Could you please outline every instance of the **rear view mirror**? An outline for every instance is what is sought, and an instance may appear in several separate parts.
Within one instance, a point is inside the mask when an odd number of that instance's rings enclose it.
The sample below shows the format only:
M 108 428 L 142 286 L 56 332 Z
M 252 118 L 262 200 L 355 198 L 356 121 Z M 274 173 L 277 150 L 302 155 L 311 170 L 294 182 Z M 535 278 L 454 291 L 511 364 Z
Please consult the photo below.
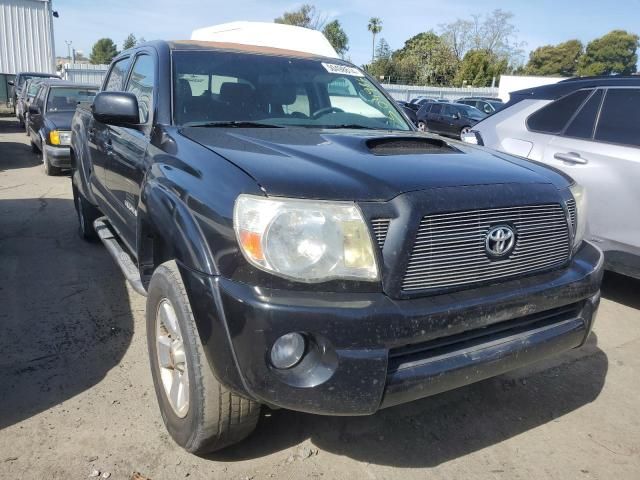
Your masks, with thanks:
M 102 123 L 118 126 L 126 126 L 131 127 L 140 124 L 138 104 L 136 96 L 132 93 L 126 92 L 99 92 L 96 96 L 91 107 L 94 119 Z

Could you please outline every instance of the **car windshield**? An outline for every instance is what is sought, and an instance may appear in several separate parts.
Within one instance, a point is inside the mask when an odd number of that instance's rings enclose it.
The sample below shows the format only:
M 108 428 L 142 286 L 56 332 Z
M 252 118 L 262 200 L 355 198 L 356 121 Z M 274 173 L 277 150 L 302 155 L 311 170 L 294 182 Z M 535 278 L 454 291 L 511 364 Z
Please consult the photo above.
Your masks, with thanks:
M 231 123 L 237 126 L 285 126 L 327 128 L 363 128 L 407 131 L 411 128 L 393 103 L 358 69 L 340 60 L 316 59 L 217 51 L 176 51 L 173 58 L 174 74 L 174 122 L 179 125 L 226 126 Z
M 78 102 L 88 102 L 93 101 L 98 89 L 80 88 L 58 87 L 53 87 L 50 91 L 47 100 L 46 112 L 75 111 Z
M 58 76 L 42 74 L 44 75 L 34 75 L 36 74 L 26 75 L 22 74 L 21 76 L 20 74 L 19 87 L 23 86 L 26 81 L 32 79 L 36 78 L 40 79 L 51 78 L 59 78 L 57 77 Z

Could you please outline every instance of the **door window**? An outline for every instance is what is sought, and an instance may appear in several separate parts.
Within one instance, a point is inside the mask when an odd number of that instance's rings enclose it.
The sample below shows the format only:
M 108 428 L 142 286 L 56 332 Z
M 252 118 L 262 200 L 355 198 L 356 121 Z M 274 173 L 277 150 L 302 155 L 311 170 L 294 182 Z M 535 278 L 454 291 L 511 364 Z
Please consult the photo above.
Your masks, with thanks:
M 640 146 L 640 89 L 608 89 L 606 94 L 596 130 L 595 139 L 600 141 L 626 145 Z
M 585 103 L 581 109 L 568 126 L 564 134 L 566 136 L 585 139 L 591 139 L 593 135 L 593 131 L 603 95 L 603 90 L 597 90 Z
M 575 113 L 593 90 L 579 90 L 557 100 L 547 105 L 528 117 L 527 122 L 527 126 L 529 130 L 543 133 L 554 134 L 558 134 L 563 131 L 565 126 Z
M 126 91 L 135 94 L 138 104 L 140 119 L 140 123 L 145 124 L 149 122 L 151 114 L 153 102 L 153 91 L 155 79 L 155 67 L 153 58 L 149 55 L 141 55 L 137 57 L 127 84 Z
M 435 114 L 441 114 L 443 105 L 438 103 L 435 103 L 431 108 L 430 113 Z
M 121 91 L 123 87 L 124 80 L 130 63 L 130 58 L 128 57 L 120 60 L 115 63 L 112 67 L 105 85 L 104 91 Z

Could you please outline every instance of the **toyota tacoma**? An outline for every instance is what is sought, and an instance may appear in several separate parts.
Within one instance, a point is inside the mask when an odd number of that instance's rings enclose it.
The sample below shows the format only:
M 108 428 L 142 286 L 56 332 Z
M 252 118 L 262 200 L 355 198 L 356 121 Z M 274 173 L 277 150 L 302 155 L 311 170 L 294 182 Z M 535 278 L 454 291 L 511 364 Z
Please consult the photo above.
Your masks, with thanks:
M 262 405 L 326 415 L 364 415 L 494 376 L 582 345 L 590 333 L 599 301 L 603 254 L 584 239 L 586 201 L 582 188 L 558 171 L 530 161 L 417 131 L 392 100 L 366 72 L 343 60 L 309 53 L 239 44 L 195 41 L 153 41 L 122 52 L 114 60 L 92 105 L 79 104 L 72 123 L 71 151 L 73 195 L 83 238 L 100 238 L 136 291 L 146 296 L 146 331 L 152 376 L 162 417 L 173 439 L 188 451 L 202 453 L 239 442 L 254 430 Z

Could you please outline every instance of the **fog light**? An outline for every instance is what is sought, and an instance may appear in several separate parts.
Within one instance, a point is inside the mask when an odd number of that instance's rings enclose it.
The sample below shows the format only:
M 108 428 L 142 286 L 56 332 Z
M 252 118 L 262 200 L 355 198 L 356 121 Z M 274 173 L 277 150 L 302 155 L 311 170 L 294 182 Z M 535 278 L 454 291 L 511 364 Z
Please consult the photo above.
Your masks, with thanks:
M 288 333 L 278 338 L 273 345 L 271 351 L 271 361 L 274 367 L 281 369 L 286 369 L 295 366 L 303 357 L 305 350 L 305 338 L 300 333 Z

